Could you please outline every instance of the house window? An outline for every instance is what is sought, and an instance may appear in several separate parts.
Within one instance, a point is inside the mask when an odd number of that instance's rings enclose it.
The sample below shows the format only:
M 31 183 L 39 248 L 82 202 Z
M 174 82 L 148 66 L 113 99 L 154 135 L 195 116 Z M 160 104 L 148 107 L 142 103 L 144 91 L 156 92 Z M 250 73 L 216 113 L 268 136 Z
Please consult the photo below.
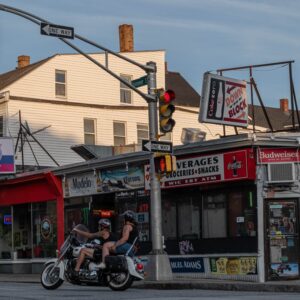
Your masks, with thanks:
M 0 137 L 3 137 L 4 135 L 4 117 L 2 116 L 0 116 Z
M 131 89 L 127 87 L 124 83 L 120 82 L 120 101 L 121 103 L 130 104 L 132 103 L 132 93 Z M 132 77 L 133 76 L 127 75 L 122 75 L 121 73 L 120 77 L 124 80 L 129 83 L 131 83 Z
M 57 97 L 66 97 L 66 71 L 59 70 L 55 70 L 55 92 Z
M 114 122 L 113 125 L 114 143 L 115 146 L 125 145 L 126 143 L 126 138 L 125 123 L 123 122 Z
M 86 119 L 85 117 L 84 122 L 84 144 L 91 145 L 95 145 L 96 143 L 96 129 L 95 131 L 96 125 L 96 120 L 94 119 Z
M 142 144 L 142 140 L 148 140 L 149 138 L 149 133 L 148 124 L 137 124 L 137 142 L 140 146 Z

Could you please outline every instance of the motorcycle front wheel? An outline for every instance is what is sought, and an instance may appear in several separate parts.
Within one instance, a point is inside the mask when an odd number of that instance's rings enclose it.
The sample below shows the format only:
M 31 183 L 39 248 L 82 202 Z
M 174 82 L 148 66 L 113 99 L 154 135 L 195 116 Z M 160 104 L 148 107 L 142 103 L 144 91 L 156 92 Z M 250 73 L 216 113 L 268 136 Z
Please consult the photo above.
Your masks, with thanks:
M 41 283 L 44 288 L 49 290 L 53 290 L 59 288 L 57 287 L 61 286 L 64 280 L 63 280 L 59 277 L 60 269 L 61 268 L 57 267 L 50 273 L 50 272 L 54 266 L 54 262 L 52 263 L 50 263 L 45 266 L 41 274 Z
M 106 278 L 108 286 L 113 290 L 116 291 L 123 291 L 127 289 L 131 286 L 133 282 L 133 278 L 130 274 L 129 272 L 122 272 L 118 273 L 112 273 L 108 274 Z

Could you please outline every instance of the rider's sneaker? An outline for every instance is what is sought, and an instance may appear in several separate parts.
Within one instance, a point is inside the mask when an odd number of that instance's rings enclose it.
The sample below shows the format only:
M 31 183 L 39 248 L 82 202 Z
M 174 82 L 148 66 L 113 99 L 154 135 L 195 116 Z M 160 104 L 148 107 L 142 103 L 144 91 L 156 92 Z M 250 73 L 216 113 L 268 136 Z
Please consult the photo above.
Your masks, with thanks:
M 99 265 L 100 270 L 101 269 L 105 269 L 106 268 L 106 264 L 103 262 L 102 261 Z

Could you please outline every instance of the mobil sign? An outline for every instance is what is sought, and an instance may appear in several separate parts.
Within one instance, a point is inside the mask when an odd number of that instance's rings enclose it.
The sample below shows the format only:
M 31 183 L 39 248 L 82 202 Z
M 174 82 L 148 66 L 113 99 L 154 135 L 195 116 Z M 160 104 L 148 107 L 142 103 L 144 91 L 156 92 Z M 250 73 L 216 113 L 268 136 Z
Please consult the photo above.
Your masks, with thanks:
M 225 77 L 218 75 L 207 73 L 204 74 L 199 116 L 199 122 L 203 122 L 228 125 L 234 126 L 247 127 L 248 125 L 248 109 L 246 89 L 246 82 L 244 81 Z

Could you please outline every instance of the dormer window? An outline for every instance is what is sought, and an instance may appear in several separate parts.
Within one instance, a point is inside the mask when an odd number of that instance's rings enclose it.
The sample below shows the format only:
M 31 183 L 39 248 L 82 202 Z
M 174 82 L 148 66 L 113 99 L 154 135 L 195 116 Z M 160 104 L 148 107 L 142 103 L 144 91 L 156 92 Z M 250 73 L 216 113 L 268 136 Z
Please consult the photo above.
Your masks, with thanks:
M 56 97 L 61 97 L 65 98 L 66 96 L 66 71 L 60 70 L 55 70 L 55 93 Z

